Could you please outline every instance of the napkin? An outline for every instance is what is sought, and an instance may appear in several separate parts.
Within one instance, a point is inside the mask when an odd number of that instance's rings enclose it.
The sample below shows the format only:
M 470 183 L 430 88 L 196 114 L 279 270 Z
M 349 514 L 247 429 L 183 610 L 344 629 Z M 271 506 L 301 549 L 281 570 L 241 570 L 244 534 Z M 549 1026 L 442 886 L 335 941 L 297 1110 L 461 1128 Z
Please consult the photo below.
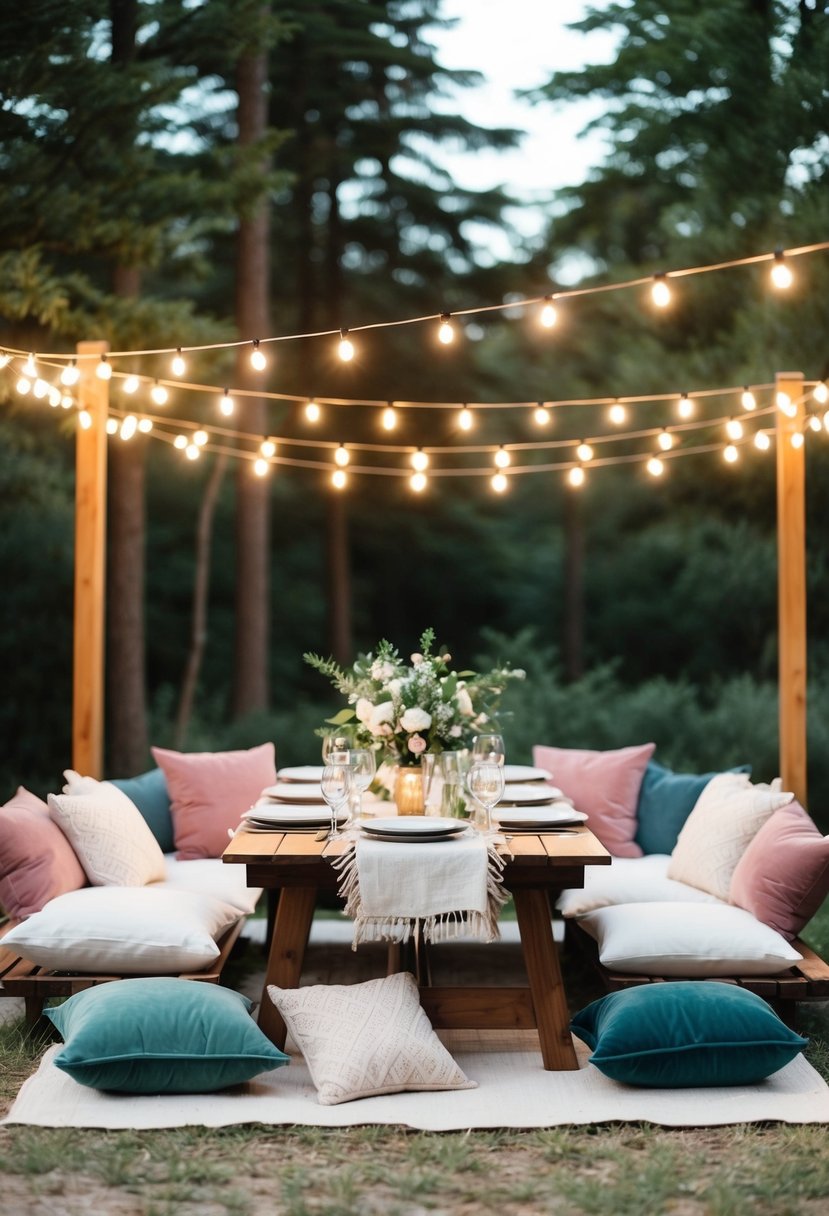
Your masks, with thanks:
M 491 942 L 499 937 L 498 914 L 507 897 L 502 881 L 503 859 L 494 848 L 496 841 L 477 834 L 439 843 L 391 842 L 359 839 L 354 847 L 332 863 L 339 872 L 339 894 L 345 901 L 345 911 L 354 921 L 353 948 L 365 941 L 405 942 L 420 931 L 426 941 L 441 942 L 465 934 Z

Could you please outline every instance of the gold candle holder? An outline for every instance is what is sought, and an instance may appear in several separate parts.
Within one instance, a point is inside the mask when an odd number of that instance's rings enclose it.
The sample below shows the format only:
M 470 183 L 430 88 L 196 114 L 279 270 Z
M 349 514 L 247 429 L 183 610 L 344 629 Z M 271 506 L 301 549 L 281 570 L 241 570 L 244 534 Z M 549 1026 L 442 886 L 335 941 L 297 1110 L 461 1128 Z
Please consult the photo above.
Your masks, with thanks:
M 425 811 L 422 774 L 419 767 L 408 767 L 402 766 L 397 769 L 394 787 L 394 798 L 399 816 L 410 815 L 423 815 Z

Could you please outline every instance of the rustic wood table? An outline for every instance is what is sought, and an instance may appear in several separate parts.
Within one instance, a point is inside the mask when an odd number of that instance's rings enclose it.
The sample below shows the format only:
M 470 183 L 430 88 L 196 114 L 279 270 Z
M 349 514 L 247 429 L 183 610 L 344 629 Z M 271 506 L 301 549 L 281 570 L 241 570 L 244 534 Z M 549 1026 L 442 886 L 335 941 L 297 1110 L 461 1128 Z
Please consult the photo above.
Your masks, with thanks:
M 503 850 L 506 860 L 502 878 L 514 901 L 529 987 L 420 987 L 421 1002 L 433 1025 L 440 1028 L 537 1029 L 545 1070 L 569 1070 L 578 1067 L 569 1031 L 569 1016 L 557 949 L 552 934 L 551 903 L 562 889 L 583 886 L 585 866 L 610 864 L 611 856 L 586 827 L 566 833 L 515 834 Z M 284 1047 L 287 1028 L 265 991 L 270 983 L 283 988 L 298 987 L 318 891 L 337 891 L 337 876 L 330 861 L 351 845 L 347 840 L 318 841 L 313 834 L 239 831 L 222 856 L 225 863 L 246 865 L 248 886 L 280 890 L 259 1014 L 259 1026 L 276 1045 Z

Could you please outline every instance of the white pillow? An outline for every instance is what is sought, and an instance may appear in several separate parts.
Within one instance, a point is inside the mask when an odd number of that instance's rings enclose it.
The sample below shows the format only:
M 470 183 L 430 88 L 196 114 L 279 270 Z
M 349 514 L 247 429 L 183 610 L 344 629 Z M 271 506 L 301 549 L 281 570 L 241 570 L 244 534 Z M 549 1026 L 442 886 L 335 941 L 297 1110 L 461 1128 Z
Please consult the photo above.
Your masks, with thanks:
M 628 903 L 660 901 L 681 901 L 687 903 L 719 903 L 716 897 L 688 884 L 667 878 L 670 856 L 661 854 L 651 854 L 636 858 L 614 858 L 611 866 L 586 866 L 583 888 L 563 890 L 555 905 L 565 918 L 579 917 L 602 907 Z
M 165 877 L 164 856 L 146 821 L 130 798 L 111 783 L 97 783 L 93 793 L 48 795 L 50 815 L 71 843 L 92 885 L 142 886 Z
M 410 972 L 400 972 L 381 979 L 350 985 L 317 985 L 288 990 L 269 985 L 267 990 L 304 1057 L 322 1105 L 333 1105 L 369 1096 L 406 1091 L 428 1091 L 475 1088 L 476 1083 L 468 1079 L 436 1035 L 421 1005 L 417 986 Z
M 154 889 L 176 889 L 200 892 L 214 896 L 237 908 L 242 913 L 253 914 L 262 892 L 262 888 L 250 888 L 246 886 L 246 867 L 238 864 L 224 864 L 220 858 L 211 858 L 180 861 L 175 854 L 164 854 L 165 877 L 162 881 L 151 884 Z
M 3 942 L 29 961 L 59 970 L 104 973 L 165 975 L 204 968 L 220 954 L 215 939 L 240 917 L 237 909 L 212 897 L 188 892 L 142 888 L 109 886 L 84 888 L 52 899 L 43 909 L 6 934 Z
M 600 909 L 585 916 L 578 923 L 598 942 L 600 963 L 613 970 L 651 976 L 704 977 L 775 974 L 799 961 L 801 957 L 782 936 L 740 908 L 718 904 L 695 904 L 691 909 L 686 903 L 627 903 Z
M 793 801 L 794 793 L 781 792 L 779 778 L 771 784 L 751 784 L 746 774 L 723 773 L 716 776 L 706 785 L 679 834 L 667 872 L 669 878 L 696 886 L 724 901 L 728 901 L 732 875 L 747 846 L 773 812 Z

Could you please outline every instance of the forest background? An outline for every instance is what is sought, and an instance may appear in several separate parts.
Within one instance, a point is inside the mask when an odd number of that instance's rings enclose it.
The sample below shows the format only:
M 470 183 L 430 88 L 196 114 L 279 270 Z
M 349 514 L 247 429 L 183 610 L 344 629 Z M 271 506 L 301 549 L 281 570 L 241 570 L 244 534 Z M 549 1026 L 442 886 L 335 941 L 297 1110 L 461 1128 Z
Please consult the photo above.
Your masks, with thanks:
M 188 381 L 360 401 L 550 401 L 769 383 L 780 370 L 801 369 L 809 380 L 829 375 L 829 259 L 823 254 L 791 260 L 796 282 L 786 294 L 768 290 L 768 265 L 683 279 L 670 309 L 657 315 L 641 291 L 600 292 L 574 300 L 547 331 L 519 300 L 549 293 L 577 266 L 584 287 L 822 241 L 829 235 L 829 6 L 816 0 L 662 0 L 593 4 L 579 29 L 610 29 L 619 42 L 614 62 L 556 74 L 532 98 L 550 117 L 578 98 L 600 99 L 608 156 L 583 183 L 551 194 L 543 234 L 520 241 L 511 261 L 492 255 L 491 237 L 508 227 L 510 190 L 460 190 L 435 156 L 440 146 L 484 150 L 514 146 L 519 132 L 478 128 L 437 104 L 476 75 L 442 70 L 429 36 L 443 19 L 440 0 L 329 0 L 305 5 L 245 0 L 40 0 L 4 14 L 0 86 L 0 344 L 19 350 L 73 350 L 78 339 L 103 338 L 116 350 L 182 346 L 341 328 L 516 301 L 514 311 L 477 314 L 450 348 L 438 348 L 431 325 L 361 332 L 352 364 L 339 363 L 331 339 L 281 343 L 267 376 L 252 380 L 245 354 L 220 350 L 190 363 Z M 750 762 L 758 780 L 777 774 L 775 459 L 748 448 L 735 468 L 717 452 L 673 460 L 659 482 L 642 473 L 642 461 L 594 471 L 577 492 L 556 472 L 514 477 L 501 497 L 481 477 L 433 478 L 426 494 L 412 495 L 405 478 L 353 476 L 342 493 L 323 474 L 280 466 L 269 479 L 251 478 L 250 463 L 207 452 L 193 464 L 151 436 L 110 440 L 106 774 L 120 777 L 148 768 L 150 742 L 201 751 L 275 741 L 282 764 L 316 760 L 315 727 L 337 707 L 326 684 L 301 661 L 308 649 L 347 660 L 387 636 L 406 655 L 429 624 L 462 667 L 507 661 L 528 670 L 504 720 L 511 760 L 527 760 L 533 742 L 600 748 L 655 740 L 662 762 L 697 771 Z M 0 792 L 55 789 L 70 758 L 75 416 L 16 393 L 12 372 L 0 374 L 0 653 L 6 694 L 0 703 Z M 829 437 L 825 431 L 807 440 L 810 811 L 829 828 L 829 531 Z M 250 435 L 311 436 L 301 406 L 251 398 L 238 403 L 233 425 Z M 428 446 L 468 443 L 451 411 L 402 411 L 399 443 Z M 384 442 L 374 408 L 327 407 L 315 433 L 340 443 Z M 474 442 L 506 444 L 540 438 L 530 410 L 480 412 Z M 554 409 L 550 437 L 606 434 L 605 409 Z M 216 402 L 180 394 L 166 412 L 215 426 Z M 670 421 L 666 403 L 637 407 L 635 425 L 660 426 Z

